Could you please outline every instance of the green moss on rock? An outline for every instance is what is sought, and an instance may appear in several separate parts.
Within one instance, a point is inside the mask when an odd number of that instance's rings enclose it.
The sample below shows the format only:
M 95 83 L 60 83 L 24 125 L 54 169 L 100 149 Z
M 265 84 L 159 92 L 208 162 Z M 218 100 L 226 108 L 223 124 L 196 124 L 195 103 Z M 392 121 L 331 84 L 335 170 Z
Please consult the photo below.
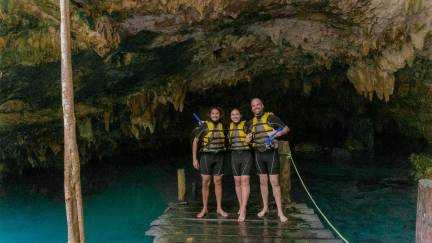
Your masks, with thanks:
M 416 180 L 423 179 L 432 179 L 432 155 L 424 153 L 422 153 L 418 154 L 414 153 L 409 158 L 412 168 L 412 175 Z

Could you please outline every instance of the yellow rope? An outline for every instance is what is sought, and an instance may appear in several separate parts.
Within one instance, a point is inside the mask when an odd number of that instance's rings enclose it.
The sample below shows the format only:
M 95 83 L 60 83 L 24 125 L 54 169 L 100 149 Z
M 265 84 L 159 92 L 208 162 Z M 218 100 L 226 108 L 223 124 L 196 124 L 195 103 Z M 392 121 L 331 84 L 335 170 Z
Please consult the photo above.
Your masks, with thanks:
M 289 158 L 292 163 L 298 177 L 302 185 L 310 199 L 314 205 L 315 207 L 328 224 L 334 231 L 345 243 L 349 243 L 349 242 L 333 225 L 324 214 L 318 206 L 304 183 L 300 174 L 294 161 L 291 156 L 290 154 L 289 157 Z

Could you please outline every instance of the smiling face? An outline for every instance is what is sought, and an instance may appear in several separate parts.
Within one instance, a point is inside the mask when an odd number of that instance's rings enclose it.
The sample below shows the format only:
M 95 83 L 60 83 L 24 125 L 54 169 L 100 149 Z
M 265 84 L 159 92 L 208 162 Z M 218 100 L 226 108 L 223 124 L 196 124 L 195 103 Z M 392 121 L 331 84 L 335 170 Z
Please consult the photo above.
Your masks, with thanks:
M 253 100 L 252 98 L 251 105 L 251 109 L 253 113 L 255 116 L 259 116 L 263 114 L 264 106 L 262 102 L 259 98 L 254 98 Z
M 221 115 L 218 109 L 214 108 L 213 108 L 210 113 L 210 117 L 211 121 L 216 122 L 218 122 L 221 116 Z
M 237 123 L 236 124 L 240 122 L 241 118 L 241 115 L 238 109 L 233 109 L 231 112 L 230 117 L 233 123 Z

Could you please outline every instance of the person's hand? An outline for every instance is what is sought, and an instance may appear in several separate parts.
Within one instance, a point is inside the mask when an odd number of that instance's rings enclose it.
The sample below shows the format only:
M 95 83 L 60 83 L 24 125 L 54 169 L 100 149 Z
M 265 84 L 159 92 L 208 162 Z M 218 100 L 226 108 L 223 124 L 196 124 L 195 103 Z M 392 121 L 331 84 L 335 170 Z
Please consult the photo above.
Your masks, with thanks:
M 274 136 L 271 138 L 276 138 L 280 136 L 280 132 L 282 131 L 278 131 L 274 130 L 275 131 L 270 131 L 266 133 L 268 137 Z
M 265 133 L 267 134 L 266 140 L 266 144 L 271 144 L 273 141 L 273 139 L 277 138 L 279 133 L 280 132 L 272 131 L 270 132 Z
M 252 133 L 250 133 L 246 135 L 245 142 L 249 144 L 252 142 Z
M 194 160 L 193 163 L 193 167 L 198 170 L 199 168 L 199 161 L 198 160 Z
M 274 115 L 274 113 L 273 112 L 269 112 L 268 111 L 269 115 Z

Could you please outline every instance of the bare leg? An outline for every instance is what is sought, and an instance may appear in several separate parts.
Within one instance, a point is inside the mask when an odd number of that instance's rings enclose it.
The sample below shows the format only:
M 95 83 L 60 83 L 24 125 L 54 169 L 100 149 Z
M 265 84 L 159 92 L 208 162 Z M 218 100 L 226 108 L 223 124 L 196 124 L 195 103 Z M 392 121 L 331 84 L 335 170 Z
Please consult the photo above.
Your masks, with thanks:
M 246 216 L 246 209 L 249 196 L 250 192 L 250 185 L 249 180 L 250 182 L 250 176 L 241 176 L 241 183 L 242 191 L 241 189 L 242 195 L 240 211 L 240 214 L 237 221 L 242 222 L 245 220 Z
M 285 222 L 288 220 L 284 213 L 282 209 L 281 198 L 281 191 L 279 183 L 279 175 L 270 175 L 270 180 L 272 187 L 273 194 L 277 208 L 279 218 L 281 222 Z
M 241 180 L 241 176 L 234 176 L 235 184 L 235 189 L 239 205 L 239 210 L 237 214 L 240 214 L 240 211 L 242 203 L 242 191 Z
M 217 214 L 218 214 L 224 217 L 227 217 L 228 215 L 222 208 L 222 176 L 214 176 L 213 178 L 215 187 L 215 191 L 217 207 Z
M 208 201 L 209 191 L 209 187 L 211 180 L 211 176 L 209 175 L 202 175 L 202 198 L 203 206 L 202 210 L 197 216 L 197 218 L 201 218 L 205 216 L 208 212 Z
M 259 175 L 260 179 L 260 187 L 263 204 L 263 208 L 258 214 L 257 213 L 258 217 L 262 217 L 266 215 L 268 212 L 268 175 L 266 174 L 261 174 Z

